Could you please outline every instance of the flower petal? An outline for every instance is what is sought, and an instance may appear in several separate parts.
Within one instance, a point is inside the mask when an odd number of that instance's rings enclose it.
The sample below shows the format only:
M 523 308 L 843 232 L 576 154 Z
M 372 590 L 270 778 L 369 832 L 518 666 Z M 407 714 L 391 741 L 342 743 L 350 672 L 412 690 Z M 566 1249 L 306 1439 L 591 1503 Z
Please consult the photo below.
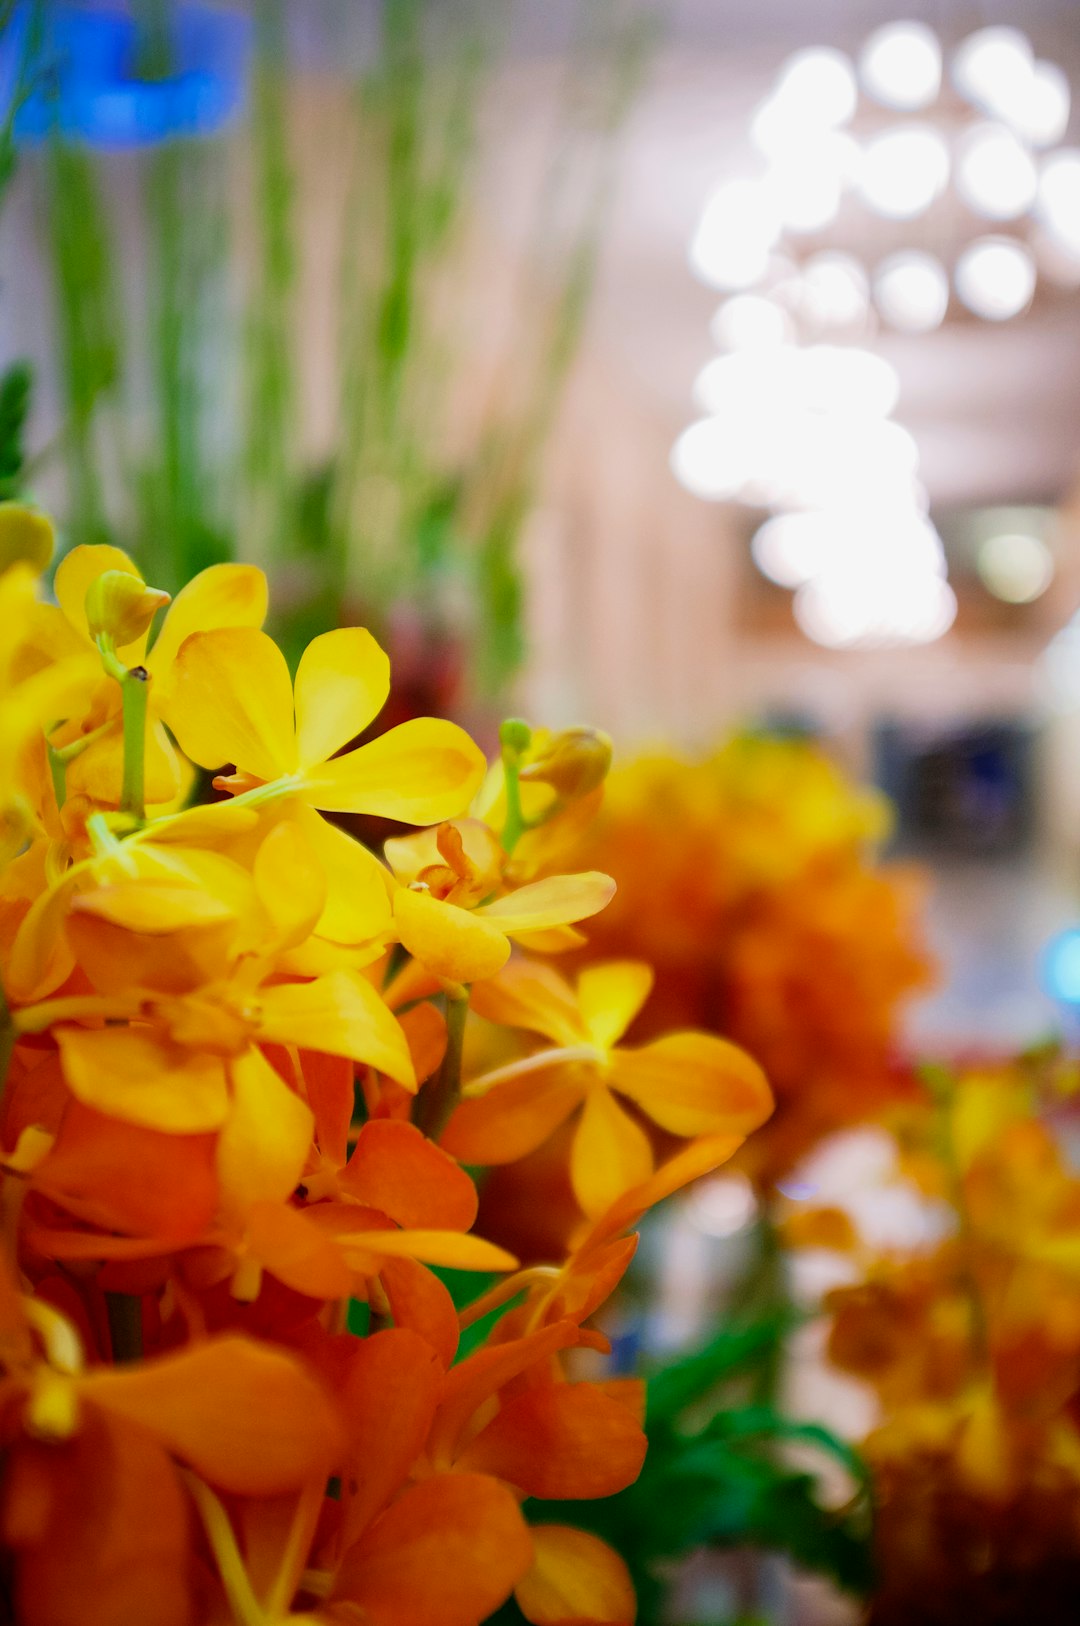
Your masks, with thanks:
M 646 1001 L 653 986 L 653 969 L 643 962 L 626 960 L 608 962 L 587 968 L 581 973 L 578 983 L 578 998 L 584 1022 L 592 1042 L 604 1049 L 610 1048 L 625 1032 Z
M 285 1285 L 312 1298 L 338 1299 L 349 1296 L 352 1286 L 352 1275 L 336 1242 L 311 1221 L 310 1213 L 300 1211 L 284 1203 L 254 1203 L 247 1217 L 247 1253 Z
M 598 1083 L 589 1090 L 581 1119 L 575 1130 L 571 1156 L 570 1175 L 575 1195 L 585 1213 L 591 1216 L 601 1213 L 622 1193 L 648 1178 L 654 1168 L 652 1152 L 646 1133 L 623 1111 L 606 1085 Z
M 167 704 L 173 682 L 172 667 L 183 643 L 191 634 L 229 627 L 261 627 L 266 617 L 268 602 L 267 579 L 263 571 L 252 565 L 224 563 L 211 566 L 198 573 L 174 598 L 166 613 L 157 638 L 144 663 L 154 678 L 153 697 L 159 708 Z
M 126 553 L 116 547 L 101 545 L 79 545 L 64 556 L 56 570 L 54 584 L 56 598 L 66 617 L 76 629 L 86 637 L 90 636 L 85 607 L 86 594 L 93 582 L 106 571 L 117 571 L 141 578 L 141 574 Z
M 627 1566 L 618 1553 L 591 1532 L 563 1525 L 549 1524 L 531 1526 L 534 1548 L 534 1563 L 515 1590 L 515 1598 L 524 1616 L 535 1626 L 577 1626 L 586 1620 L 592 1626 L 633 1626 L 636 1616 L 636 1595 Z
M 429 1432 L 441 1386 L 442 1369 L 435 1351 L 412 1330 L 397 1328 L 376 1333 L 355 1344 L 346 1379 L 341 1389 L 341 1403 L 347 1431 L 346 1454 L 342 1463 L 343 1499 L 342 1545 L 349 1547 L 400 1488 L 421 1452 Z
M 55 1032 L 66 1082 L 77 1100 L 109 1116 L 169 1133 L 188 1134 L 217 1129 L 226 1119 L 229 1102 L 224 1067 L 220 1059 L 167 1044 L 150 1029 L 127 1026 L 96 1029 L 60 1027 Z
M 318 1382 L 294 1357 L 241 1336 L 212 1338 L 179 1352 L 123 1368 L 93 1370 L 78 1380 L 79 1394 L 111 1412 L 143 1426 L 211 1483 L 226 1491 L 261 1496 L 280 1494 L 326 1472 L 339 1449 L 340 1422 Z
M 488 1166 L 516 1161 L 543 1144 L 581 1102 L 585 1087 L 570 1069 L 556 1062 L 549 1070 L 533 1072 L 498 1086 L 485 1095 L 458 1105 L 441 1137 L 441 1146 L 464 1163 Z
M 255 1201 L 281 1201 L 293 1194 L 311 1148 L 315 1121 L 311 1110 L 285 1083 L 257 1048 L 252 1047 L 232 1060 L 229 1066 L 232 1094 L 229 1116 L 218 1138 L 217 1167 L 225 1209 L 242 1213 Z
M 441 719 L 419 718 L 403 723 L 363 746 L 307 771 L 303 795 L 313 806 L 326 811 L 364 813 L 422 825 L 454 817 L 465 809 L 485 770 L 485 761 L 478 747 L 460 727 Z
M 418 1227 L 467 1231 L 475 1221 L 478 1203 L 476 1189 L 469 1176 L 454 1159 L 427 1138 L 412 1124 L 390 1120 L 371 1120 L 360 1129 L 352 1156 L 339 1178 L 339 1188 L 365 1206 L 379 1210 L 405 1228 Z
M 328 890 L 325 872 L 307 839 L 306 832 L 296 820 L 284 818 L 273 825 L 259 847 L 251 869 L 258 901 L 269 920 L 271 943 L 260 942 L 261 950 L 293 948 L 309 936 L 324 911 Z
M 541 1034 L 560 1046 L 573 1046 L 589 1041 L 572 989 L 565 979 L 550 967 L 539 962 L 519 959 L 510 961 L 494 979 L 473 990 L 472 1007 L 481 1016 L 502 1026 L 519 1027 Z
M 298 754 L 301 768 L 311 768 L 328 760 L 365 730 L 382 709 L 390 690 L 390 661 L 370 632 L 361 628 L 339 628 L 316 637 L 304 651 L 295 676 L 295 698 Z
M 615 881 L 599 872 L 586 872 L 581 874 L 551 876 L 529 884 L 475 911 L 477 915 L 509 933 L 538 931 L 569 924 L 595 915 L 609 903 L 615 891 Z
M 403 1230 L 363 1230 L 358 1226 L 356 1230 L 338 1230 L 338 1240 L 347 1253 L 364 1253 L 387 1258 L 410 1258 L 445 1268 L 475 1271 L 504 1271 L 514 1269 L 518 1262 L 512 1254 L 485 1239 L 449 1230 L 431 1228 Z M 313 1217 L 320 1217 L 316 1208 Z
M 395 923 L 401 943 L 412 955 L 437 976 L 463 983 L 486 980 L 495 975 L 507 961 L 512 949 L 509 940 L 497 926 L 480 919 L 475 913 L 432 897 L 429 893 L 402 887 L 394 893 L 393 910 Z
M 587 1234 L 578 1245 L 578 1256 L 584 1255 L 586 1250 L 618 1235 L 637 1223 L 645 1212 L 686 1185 L 718 1168 L 730 1159 L 742 1144 L 745 1137 L 737 1134 L 724 1134 L 697 1139 L 665 1162 L 648 1179 L 619 1196 L 608 1209 L 597 1217 Z
M 289 803 L 290 818 L 295 818 L 323 869 L 326 880 L 326 901 L 316 927 L 318 934 L 336 943 L 352 945 L 365 943 L 388 936 L 392 918 L 387 871 L 375 856 L 357 840 L 328 822 L 298 798 Z
M 709 1033 L 684 1032 L 671 1034 L 635 1050 L 617 1050 L 611 1058 L 611 1085 L 630 1098 L 661 1127 L 682 1136 L 730 1132 L 745 1135 L 762 1123 L 772 1111 L 773 1099 L 762 1070 L 746 1051 Z
M 194 634 L 185 641 L 175 661 L 173 691 L 167 711 L 168 723 L 185 754 L 205 769 L 231 765 L 266 782 L 294 772 L 296 765 L 292 687 L 285 658 L 270 637 L 255 628 L 221 628 Z
M 330 1600 L 347 1600 L 358 1607 L 369 1626 L 475 1626 L 502 1603 L 531 1564 L 532 1544 L 516 1500 L 504 1486 L 486 1476 L 449 1474 L 424 1480 L 393 1504 L 346 1554 L 335 1581 Z
M 414 1330 L 434 1349 L 444 1369 L 450 1366 L 456 1355 L 459 1337 L 459 1325 L 457 1311 L 448 1289 L 436 1275 L 415 1259 L 383 1259 L 379 1275 L 396 1327 Z
M 630 1410 L 587 1382 L 536 1385 L 507 1401 L 457 1458 L 458 1468 L 491 1474 L 530 1496 L 551 1499 L 592 1499 L 618 1493 L 637 1478 L 646 1453 L 646 1437 Z
M 384 1072 L 407 1088 L 415 1089 L 416 1083 L 407 1043 L 400 1026 L 375 989 L 363 977 L 339 970 L 309 982 L 265 987 L 260 991 L 261 1035 L 268 1040 L 349 1057 Z

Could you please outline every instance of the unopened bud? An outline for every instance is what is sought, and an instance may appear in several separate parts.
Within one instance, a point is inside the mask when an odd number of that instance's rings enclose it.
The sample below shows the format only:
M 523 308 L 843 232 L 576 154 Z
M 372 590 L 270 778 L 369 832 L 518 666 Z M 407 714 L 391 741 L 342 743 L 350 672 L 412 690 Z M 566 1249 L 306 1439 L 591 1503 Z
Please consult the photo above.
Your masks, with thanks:
M 500 728 L 500 744 L 504 749 L 519 755 L 529 749 L 532 738 L 532 732 L 528 723 L 519 718 L 510 718 L 503 721 Z
M 543 783 L 553 787 L 563 801 L 577 800 L 587 795 L 602 784 L 610 768 L 612 757 L 612 741 L 604 731 L 587 727 L 576 727 L 562 731 L 554 737 L 547 751 L 538 759 L 522 770 L 521 778 L 526 781 Z
M 134 642 L 148 630 L 156 612 L 170 600 L 170 594 L 149 587 L 137 576 L 120 570 L 106 570 L 92 582 L 86 593 L 85 608 L 91 637 L 108 636 L 115 647 L 121 648 Z
M 0 507 L 0 573 L 19 563 L 27 563 L 37 572 L 43 572 L 51 560 L 55 543 L 55 532 L 51 521 L 45 514 L 34 508 L 17 502 L 1 502 Z

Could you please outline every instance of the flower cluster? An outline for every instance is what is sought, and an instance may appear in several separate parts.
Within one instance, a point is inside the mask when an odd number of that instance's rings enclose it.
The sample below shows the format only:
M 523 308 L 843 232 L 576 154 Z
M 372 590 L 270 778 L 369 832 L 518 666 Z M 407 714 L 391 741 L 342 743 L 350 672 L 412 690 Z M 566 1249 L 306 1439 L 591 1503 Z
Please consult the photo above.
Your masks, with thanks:
M 899 1248 L 870 1247 L 844 1214 L 833 1209 L 802 1213 L 789 1226 L 789 1241 L 847 1250 L 858 1279 L 827 1296 L 830 1359 L 872 1386 L 880 1404 L 880 1422 L 863 1444 L 876 1486 L 878 1580 L 870 1614 L 875 1626 L 895 1626 L 915 1620 L 949 1626 L 963 1620 L 1064 1622 L 1074 1617 L 1080 1576 L 1080 1186 L 1049 1124 L 1037 1113 L 1031 1068 L 1020 1063 L 967 1070 L 957 1079 L 931 1074 L 935 1099 L 905 1110 L 896 1125 L 898 1164 L 928 1202 L 920 1243 Z
M 599 851 L 618 884 L 617 896 L 592 935 L 588 954 L 638 954 L 655 968 L 655 990 L 636 1035 L 686 1023 L 723 1034 L 750 1052 L 763 1066 L 778 1097 L 776 1115 L 748 1149 L 747 1165 L 766 1186 L 792 1166 L 825 1132 L 866 1116 L 909 1084 L 899 1047 L 899 1020 L 904 1003 L 933 979 L 920 925 L 921 882 L 914 873 L 875 862 L 872 848 L 888 830 L 888 807 L 877 793 L 853 787 L 820 749 L 806 742 L 738 735 L 706 760 L 691 762 L 660 755 L 645 757 L 611 774 L 602 813 L 573 856 L 586 863 Z
M 382 1626 L 474 1626 L 512 1594 L 530 1622 L 632 1622 L 635 1602 L 622 1559 L 585 1531 L 528 1521 L 529 1499 L 602 1498 L 634 1480 L 645 1450 L 638 1383 L 574 1380 L 574 1351 L 607 1347 L 593 1320 L 630 1262 L 636 1222 L 650 1205 L 727 1159 L 772 1105 L 760 1068 L 711 1034 L 680 1033 L 634 1048 L 619 1042 L 649 984 L 645 967 L 623 963 L 589 969 L 573 985 L 537 957 L 571 947 L 614 890 L 606 873 L 551 874 L 550 856 L 594 807 L 607 764 L 607 742 L 585 730 L 548 740 L 510 723 L 493 769 L 453 723 L 417 718 L 357 745 L 388 696 L 388 661 L 369 633 L 347 627 L 314 639 L 293 675 L 263 626 L 267 584 L 255 568 L 223 564 L 203 572 L 169 605 L 114 548 L 78 547 L 60 563 L 51 605 L 36 590 L 51 545 L 47 521 L 11 504 L 0 510 L 0 894 L 6 1079 L 0 1116 L 0 1540 L 17 1618 L 27 1626 L 276 1626 L 285 1620 Z M 569 1124 L 571 1173 L 580 1213 L 567 1251 L 529 1269 L 474 1229 L 483 1166 L 510 1162 Z M 337 814 L 375 815 L 409 827 L 376 858 L 334 822 Z M 441 1271 L 494 1272 L 496 1283 L 459 1312 Z M 530 1054 L 492 1068 L 492 1033 L 531 1034 Z M 680 1145 L 658 1164 L 645 1127 L 652 1120 Z

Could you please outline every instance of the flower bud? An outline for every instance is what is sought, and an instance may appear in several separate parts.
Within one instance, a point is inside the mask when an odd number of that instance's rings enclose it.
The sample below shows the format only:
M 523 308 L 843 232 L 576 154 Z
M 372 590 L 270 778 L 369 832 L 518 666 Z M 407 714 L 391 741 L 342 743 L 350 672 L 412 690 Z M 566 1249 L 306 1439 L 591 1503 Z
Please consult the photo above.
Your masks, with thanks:
M 85 606 L 90 634 L 95 638 L 104 635 L 110 639 L 115 647 L 123 647 L 134 642 L 147 631 L 158 609 L 169 602 L 170 594 L 148 587 L 139 577 L 124 571 L 106 570 L 92 582 L 86 593 Z
M 0 502 L 0 573 L 19 563 L 28 563 L 37 572 L 43 572 L 52 558 L 55 541 L 55 533 L 51 520 L 43 513 L 29 506 L 15 502 Z
M 580 726 L 565 730 L 556 735 L 545 753 L 522 770 L 521 777 L 524 781 L 544 783 L 553 787 L 563 801 L 577 800 L 589 794 L 602 784 L 610 768 L 612 757 L 612 740 L 603 730 Z
M 527 722 L 518 718 L 507 718 L 500 726 L 500 744 L 504 749 L 519 755 L 528 750 L 532 737 L 532 731 Z

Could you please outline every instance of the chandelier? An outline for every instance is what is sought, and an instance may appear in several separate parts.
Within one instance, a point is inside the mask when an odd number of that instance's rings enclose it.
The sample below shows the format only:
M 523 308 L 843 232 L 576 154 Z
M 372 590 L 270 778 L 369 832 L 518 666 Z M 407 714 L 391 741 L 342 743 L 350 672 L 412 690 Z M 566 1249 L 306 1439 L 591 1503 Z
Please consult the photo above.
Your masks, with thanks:
M 953 316 L 1002 324 L 1026 312 L 1040 283 L 1080 286 L 1080 150 L 1061 146 L 1070 118 L 1070 88 L 1061 66 L 1036 58 L 1027 36 L 1012 27 L 984 27 L 961 41 L 946 65 L 937 35 L 923 22 L 899 21 L 879 28 L 854 59 L 832 48 L 800 50 L 783 65 L 769 94 L 752 112 L 749 129 L 759 172 L 725 180 L 706 201 L 689 248 L 693 273 L 724 296 L 710 327 L 718 352 L 696 379 L 694 398 L 703 415 L 682 433 L 672 451 L 672 467 L 680 482 L 700 498 L 743 502 L 773 510 L 751 544 L 755 563 L 774 583 L 795 590 L 794 613 L 802 632 L 819 643 L 841 649 L 927 643 L 946 632 L 957 612 L 941 542 L 931 521 L 914 438 L 892 417 L 901 391 L 895 368 L 868 347 L 878 333 L 927 334 Z

